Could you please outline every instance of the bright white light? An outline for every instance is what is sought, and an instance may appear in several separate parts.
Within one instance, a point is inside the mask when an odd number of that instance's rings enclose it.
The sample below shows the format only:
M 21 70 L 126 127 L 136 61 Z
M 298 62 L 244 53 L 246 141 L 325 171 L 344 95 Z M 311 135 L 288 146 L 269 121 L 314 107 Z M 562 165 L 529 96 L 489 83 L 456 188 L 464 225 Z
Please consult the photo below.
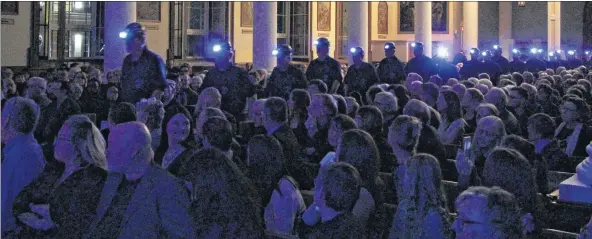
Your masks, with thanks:
M 439 47 L 437 50 L 437 56 L 444 58 L 448 57 L 448 49 L 443 47 Z
M 214 45 L 213 47 L 213 51 L 216 52 L 220 52 L 222 48 L 221 47 L 220 45 Z
M 556 53 L 559 54 L 561 53 L 561 50 L 557 50 Z
M 356 53 L 356 48 L 351 48 L 350 51 L 352 53 Z
M 517 49 L 513 49 L 512 51 L 514 54 L 518 53 L 518 50 Z
M 75 2 L 74 5 L 75 8 L 78 9 L 82 9 L 83 7 L 83 3 L 81 2 Z
M 569 53 L 567 54 L 571 55 L 575 55 L 575 51 L 573 50 L 571 50 L 567 52 Z
M 389 45 L 385 45 L 384 48 L 385 49 L 389 49 L 390 48 Z
M 476 53 L 475 52 L 475 50 L 471 49 L 470 52 L 472 54 Z
M 549 52 L 549 56 L 554 56 L 554 53 L 553 52 Z
M 486 56 L 488 54 L 486 52 L 482 52 L 482 56 Z
M 585 51 L 585 54 L 588 55 L 590 54 L 590 51 Z
M 272 55 L 277 56 L 278 54 L 278 50 L 273 50 L 272 53 Z
M 318 45 L 319 44 L 318 40 L 315 40 L 314 43 L 314 45 Z
M 411 47 L 415 47 L 416 45 L 416 43 L 411 43 Z
M 534 54 L 537 53 L 537 49 L 535 48 L 533 48 L 529 51 Z
M 542 53 L 543 51 L 543 49 L 538 49 L 538 53 Z
M 493 48 L 497 50 L 499 47 L 498 45 L 494 45 Z
M 82 48 L 83 36 L 80 34 L 75 34 L 74 37 L 74 56 L 72 57 L 82 57 Z
M 119 36 L 122 40 L 123 39 L 127 38 L 127 32 L 123 31 L 119 33 Z

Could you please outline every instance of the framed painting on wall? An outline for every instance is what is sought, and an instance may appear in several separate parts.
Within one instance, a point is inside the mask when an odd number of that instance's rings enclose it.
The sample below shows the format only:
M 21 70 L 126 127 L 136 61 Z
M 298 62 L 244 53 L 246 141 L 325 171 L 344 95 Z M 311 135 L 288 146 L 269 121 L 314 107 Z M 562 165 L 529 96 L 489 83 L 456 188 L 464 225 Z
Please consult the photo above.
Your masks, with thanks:
M 317 30 L 320 31 L 331 31 L 331 2 L 317 2 Z
M 385 2 L 379 2 L 378 7 L 378 34 L 383 34 L 387 35 L 388 33 L 388 4 Z
M 253 27 L 253 2 L 241 2 L 241 27 Z
M 433 1 L 432 4 L 432 33 L 448 33 L 448 2 L 442 1 Z M 399 33 L 414 33 L 414 2 L 407 2 L 399 2 Z
M 0 6 L 2 15 L 18 15 L 19 13 L 19 2 L 15 1 L 2 1 Z
M 159 22 L 161 21 L 161 4 L 162 3 L 154 1 L 156 2 L 136 2 L 136 6 L 137 10 L 136 12 L 138 21 Z
M 448 10 L 448 2 L 442 1 L 435 1 L 433 2 L 432 3 L 432 32 L 439 33 L 447 33 L 448 31 L 448 20 L 447 16 Z

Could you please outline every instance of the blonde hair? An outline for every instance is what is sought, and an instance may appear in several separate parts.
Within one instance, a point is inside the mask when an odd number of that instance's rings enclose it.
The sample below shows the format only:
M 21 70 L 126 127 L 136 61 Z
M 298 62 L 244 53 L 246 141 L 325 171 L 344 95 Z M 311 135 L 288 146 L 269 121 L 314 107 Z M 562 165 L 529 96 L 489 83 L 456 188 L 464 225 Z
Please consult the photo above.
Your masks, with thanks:
M 73 115 L 64 123 L 70 125 L 73 131 L 71 141 L 80 155 L 80 158 L 85 162 L 98 167 L 106 168 L 106 158 L 105 154 L 106 142 L 98 128 L 97 128 L 87 116 L 81 115 Z

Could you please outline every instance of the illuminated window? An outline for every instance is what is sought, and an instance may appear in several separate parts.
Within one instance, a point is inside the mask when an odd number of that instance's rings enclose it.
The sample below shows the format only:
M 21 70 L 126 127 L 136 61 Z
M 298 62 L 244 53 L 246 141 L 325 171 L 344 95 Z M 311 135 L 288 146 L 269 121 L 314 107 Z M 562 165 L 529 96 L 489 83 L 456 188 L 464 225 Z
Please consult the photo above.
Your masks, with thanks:
M 304 1 L 300 2 L 281 2 L 277 1 L 277 44 L 287 44 L 291 46 L 293 50 L 293 59 L 296 61 L 309 61 L 309 49 L 310 45 L 309 40 L 309 3 Z

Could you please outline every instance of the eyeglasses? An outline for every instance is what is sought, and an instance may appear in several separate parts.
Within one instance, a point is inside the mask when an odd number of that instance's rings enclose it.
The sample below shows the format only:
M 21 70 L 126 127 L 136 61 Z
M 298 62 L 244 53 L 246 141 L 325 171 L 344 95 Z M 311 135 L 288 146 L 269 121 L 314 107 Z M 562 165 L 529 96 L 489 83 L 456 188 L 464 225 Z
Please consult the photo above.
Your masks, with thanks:
M 561 111 L 570 111 L 574 112 L 578 110 L 576 109 L 572 109 L 567 107 L 563 105 L 562 105 L 559 107 Z
M 477 133 L 482 136 L 493 137 L 497 137 L 501 135 L 499 134 L 494 132 L 490 132 L 485 130 L 479 130 L 475 133 Z

